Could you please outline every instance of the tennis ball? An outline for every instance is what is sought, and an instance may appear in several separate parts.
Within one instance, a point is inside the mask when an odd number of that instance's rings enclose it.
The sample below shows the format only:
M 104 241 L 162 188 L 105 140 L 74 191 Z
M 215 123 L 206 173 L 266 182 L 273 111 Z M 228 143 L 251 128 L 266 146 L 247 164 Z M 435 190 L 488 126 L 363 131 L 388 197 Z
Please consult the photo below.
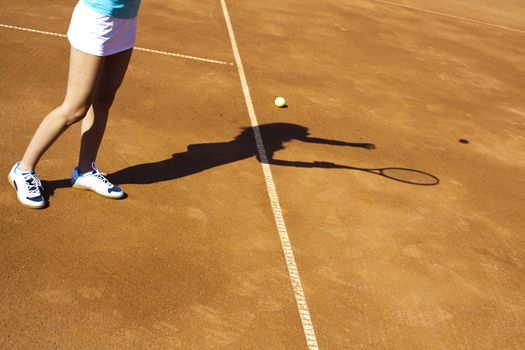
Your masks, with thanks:
M 277 97 L 274 102 L 277 107 L 282 107 L 286 106 L 286 100 L 282 97 Z

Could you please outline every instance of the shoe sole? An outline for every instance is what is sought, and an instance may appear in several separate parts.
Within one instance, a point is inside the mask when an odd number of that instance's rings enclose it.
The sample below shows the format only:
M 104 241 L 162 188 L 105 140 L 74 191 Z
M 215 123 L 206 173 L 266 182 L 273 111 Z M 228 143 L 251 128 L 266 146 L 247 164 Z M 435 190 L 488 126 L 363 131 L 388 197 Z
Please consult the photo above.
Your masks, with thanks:
M 80 190 L 91 191 L 103 197 L 110 199 L 119 199 L 123 197 L 124 196 L 124 192 L 122 192 L 122 194 L 118 196 L 111 196 L 100 193 L 88 187 L 75 183 L 72 186 L 72 187 Z
M 43 209 L 41 208 L 45 207 L 45 203 L 41 204 L 42 205 L 36 204 L 38 205 L 33 205 L 25 203 L 18 197 L 18 192 L 17 194 L 17 198 L 20 203 L 25 206 L 32 209 Z M 17 191 L 13 180 L 11 176 L 11 174 L 8 175 L 8 180 L 11 186 Z

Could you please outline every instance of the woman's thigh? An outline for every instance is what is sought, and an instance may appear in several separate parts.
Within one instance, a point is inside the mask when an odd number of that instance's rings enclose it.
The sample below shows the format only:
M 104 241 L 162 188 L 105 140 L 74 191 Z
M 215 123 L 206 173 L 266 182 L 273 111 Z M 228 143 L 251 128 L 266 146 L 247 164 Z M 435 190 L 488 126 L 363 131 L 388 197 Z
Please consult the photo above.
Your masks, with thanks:
M 121 85 L 124 78 L 132 55 L 133 49 L 131 49 L 105 57 L 103 66 L 98 85 L 95 100 L 111 100 L 106 102 L 111 103 L 118 89 Z
M 67 90 L 64 104 L 68 107 L 73 108 L 88 109 L 92 102 L 95 95 L 102 71 L 105 57 L 96 56 L 82 52 L 72 47 L 71 48 Z

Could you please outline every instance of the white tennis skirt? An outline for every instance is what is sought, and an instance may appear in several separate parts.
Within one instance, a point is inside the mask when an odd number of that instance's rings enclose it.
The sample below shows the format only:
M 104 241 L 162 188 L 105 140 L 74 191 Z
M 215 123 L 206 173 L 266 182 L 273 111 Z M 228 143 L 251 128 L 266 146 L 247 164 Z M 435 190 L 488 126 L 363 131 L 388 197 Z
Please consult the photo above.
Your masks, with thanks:
M 137 26 L 137 17 L 129 19 L 116 18 L 103 15 L 97 12 L 85 4 L 80 0 L 74 9 L 67 36 L 72 47 L 80 51 L 99 56 L 107 56 L 130 49 L 135 45 Z

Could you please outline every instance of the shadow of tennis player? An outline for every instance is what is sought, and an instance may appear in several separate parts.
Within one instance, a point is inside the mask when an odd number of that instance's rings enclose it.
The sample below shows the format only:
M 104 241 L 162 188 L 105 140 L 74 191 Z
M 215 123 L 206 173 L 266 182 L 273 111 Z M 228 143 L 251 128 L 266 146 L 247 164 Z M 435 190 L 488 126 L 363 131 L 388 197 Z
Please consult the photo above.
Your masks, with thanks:
M 310 143 L 361 148 L 369 150 L 375 149 L 375 145 L 368 143 L 355 143 L 311 137 L 306 127 L 289 123 L 273 123 L 261 125 L 257 128 L 261 134 L 267 158 L 266 160 L 261 159 L 257 146 L 254 129 L 250 127 L 243 128 L 240 134 L 232 140 L 227 142 L 196 144 L 189 145 L 186 152 L 176 153 L 171 158 L 157 162 L 139 164 L 118 171 L 108 176 L 111 181 L 118 184 L 147 184 L 175 179 L 194 174 L 215 167 L 252 157 L 256 157 L 261 162 L 266 162 L 271 165 L 301 167 L 306 168 L 324 168 L 358 170 L 374 174 L 397 181 L 415 185 L 435 185 L 439 183 L 439 178 L 419 170 L 404 168 L 361 168 L 321 161 L 311 162 L 281 160 L 273 158 L 276 152 L 285 148 L 285 143 L 294 140 Z
M 294 140 L 310 143 L 361 148 L 369 150 L 375 149 L 375 145 L 368 143 L 355 143 L 311 137 L 307 127 L 289 123 L 272 123 L 258 126 L 263 141 L 267 159 L 263 161 L 260 156 L 253 128 L 249 127 L 241 129 L 241 133 L 231 141 L 213 143 L 193 144 L 188 146 L 185 152 L 173 154 L 171 158 L 155 162 L 134 165 L 120 170 L 107 176 L 111 181 L 117 184 L 148 184 L 177 179 L 204 171 L 208 169 L 249 158 L 254 157 L 261 162 L 266 162 L 271 165 L 310 168 L 342 169 L 362 171 L 378 175 L 393 180 L 414 185 L 430 186 L 439 184 L 439 179 L 433 175 L 419 170 L 393 167 L 389 168 L 361 168 L 322 161 L 310 162 L 273 159 L 276 152 L 285 149 L 285 143 Z M 55 189 L 62 188 L 70 186 L 68 180 L 43 181 L 47 198 L 53 195 Z

